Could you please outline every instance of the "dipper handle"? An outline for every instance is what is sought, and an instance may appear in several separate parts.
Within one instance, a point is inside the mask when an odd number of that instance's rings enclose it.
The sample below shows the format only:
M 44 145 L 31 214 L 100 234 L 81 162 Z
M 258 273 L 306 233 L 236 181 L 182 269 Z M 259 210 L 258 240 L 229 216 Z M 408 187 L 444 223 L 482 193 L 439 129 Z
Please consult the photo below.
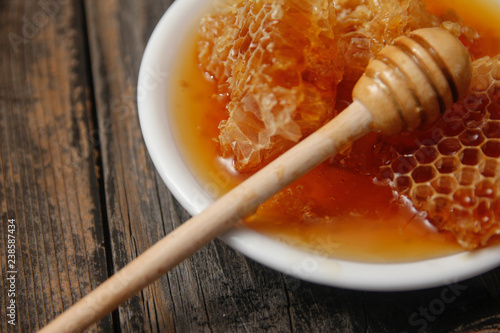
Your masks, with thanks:
M 387 48 L 372 62 L 354 90 L 354 103 L 331 121 L 215 202 L 201 213 L 173 231 L 98 287 L 45 327 L 41 332 L 70 332 L 81 331 L 110 312 L 127 299 L 170 270 L 214 238 L 254 212 L 260 204 L 322 162 L 343 149 L 353 141 L 372 130 L 393 133 L 414 128 L 421 123 L 432 121 L 466 91 L 470 80 L 470 57 L 459 41 L 454 36 L 441 28 L 420 30 L 396 40 L 395 44 Z

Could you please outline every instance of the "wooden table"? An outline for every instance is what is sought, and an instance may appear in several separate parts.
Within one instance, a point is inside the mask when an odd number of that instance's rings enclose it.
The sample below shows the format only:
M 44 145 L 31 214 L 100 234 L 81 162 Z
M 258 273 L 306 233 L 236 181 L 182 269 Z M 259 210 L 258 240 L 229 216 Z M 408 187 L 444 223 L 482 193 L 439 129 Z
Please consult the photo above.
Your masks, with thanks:
M 30 332 L 40 328 L 189 217 L 173 198 L 156 172 L 142 139 L 136 108 L 136 85 L 139 66 L 146 43 L 158 20 L 172 2 L 167 0 L 93 0 L 77 1 L 55 0 L 22 1 L 2 0 L 0 6 L 0 253 L 1 259 L 0 332 Z M 305 332 L 309 331 L 338 332 L 445 332 L 500 331 L 500 268 L 465 282 L 450 281 L 450 285 L 422 291 L 386 293 L 353 291 L 320 286 L 297 280 L 257 264 L 218 241 L 214 241 L 188 260 L 121 306 L 117 311 L 92 327 L 92 331 L 131 331 L 225 332 L 248 331 Z M 15 237 L 15 266 L 7 267 L 9 232 Z M 8 323 L 10 299 L 16 300 L 14 327 Z M 9 280 L 11 269 L 16 271 L 14 280 Z

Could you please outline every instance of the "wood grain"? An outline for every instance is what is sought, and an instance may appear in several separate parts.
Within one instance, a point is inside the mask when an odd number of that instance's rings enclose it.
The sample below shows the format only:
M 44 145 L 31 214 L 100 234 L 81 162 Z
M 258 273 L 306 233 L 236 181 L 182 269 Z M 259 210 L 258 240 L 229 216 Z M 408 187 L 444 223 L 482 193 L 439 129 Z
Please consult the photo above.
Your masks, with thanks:
M 0 101 L 1 180 L 0 201 L 2 225 L 1 240 L 2 286 L 5 280 L 6 245 L 7 219 L 15 219 L 17 227 L 17 329 L 22 332 L 35 331 L 96 286 L 107 277 L 103 230 L 99 204 L 99 195 L 95 170 L 94 147 L 88 136 L 92 129 L 92 94 L 89 77 L 89 62 L 86 51 L 86 41 L 82 32 L 84 28 L 80 4 L 71 2 L 57 3 L 51 7 L 45 7 L 38 1 L 2 2 L 0 13 L 1 56 Z M 2 306 L 1 332 L 8 332 L 5 316 L 6 293 L 2 292 L 0 297 Z M 112 326 L 109 317 L 93 328 L 105 330 Z
M 0 1 L 0 279 L 0 332 L 31 332 L 42 326 L 96 286 L 108 275 L 106 252 L 110 253 L 110 273 L 116 271 L 189 217 L 173 198 L 154 169 L 143 142 L 137 117 L 135 90 L 139 65 L 146 42 L 160 17 L 170 4 L 169 0 L 119 0 L 53 1 Z M 346 290 L 315 285 L 289 277 L 249 260 L 219 241 L 214 241 L 125 304 L 115 313 L 114 322 L 109 316 L 90 331 L 115 332 L 389 332 L 500 332 L 500 268 L 458 284 L 414 292 L 378 293 Z M 6 220 L 15 217 L 18 227 L 18 326 L 8 327 L 4 317 L 7 300 L 5 290 Z M 22 36 L 23 18 L 31 20 L 40 9 L 40 3 L 58 3 L 61 7 L 34 36 L 20 44 L 17 53 L 8 38 L 9 31 Z
M 156 21 L 149 18 L 150 13 L 162 13 L 168 6 L 170 2 L 154 1 L 144 4 L 133 1 L 111 1 L 85 1 L 87 17 L 98 121 L 99 125 L 100 148 L 102 152 L 104 183 L 108 222 L 110 231 L 114 270 L 118 270 L 165 235 L 166 231 L 162 219 L 155 172 L 144 145 L 137 117 L 136 94 L 137 75 L 143 51 L 147 41 L 144 31 L 146 26 L 150 32 Z M 169 304 L 171 296 L 167 286 L 169 280 L 165 277 L 125 303 L 119 310 L 121 329 L 126 332 L 139 330 L 158 331 L 159 327 L 173 327 L 172 317 L 167 307 L 159 307 L 155 304 Z

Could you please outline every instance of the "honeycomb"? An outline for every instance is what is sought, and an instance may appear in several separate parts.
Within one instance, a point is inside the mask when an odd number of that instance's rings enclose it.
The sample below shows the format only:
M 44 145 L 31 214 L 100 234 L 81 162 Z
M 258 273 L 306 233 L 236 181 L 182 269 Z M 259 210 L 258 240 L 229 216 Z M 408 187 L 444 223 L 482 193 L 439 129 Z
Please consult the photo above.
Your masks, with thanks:
M 204 17 L 200 25 L 200 40 L 198 46 L 198 55 L 201 71 L 218 86 L 218 99 L 227 106 L 228 118 L 220 123 L 220 134 L 217 139 L 222 157 L 234 157 L 234 165 L 239 172 L 255 171 L 303 138 L 317 129 L 336 115 L 335 104 L 338 84 L 343 80 L 356 80 L 361 75 L 369 60 L 396 37 L 414 29 L 442 25 L 464 40 L 472 40 L 475 36 L 473 31 L 462 25 L 460 19 L 451 13 L 439 18 L 429 13 L 422 0 L 341 0 L 337 1 L 319 0 L 252 0 L 246 1 L 228 0 L 227 6 L 222 6 L 218 12 Z
M 388 183 L 401 195 L 407 196 L 418 210 L 426 213 L 430 222 L 440 229 L 453 232 L 462 246 L 468 249 L 484 246 L 493 235 L 500 234 L 500 198 L 499 194 L 500 176 L 500 55 L 493 58 L 482 58 L 473 62 L 473 77 L 470 91 L 466 98 L 444 114 L 441 120 L 424 130 L 404 137 L 389 138 L 379 146 L 379 150 L 387 152 L 382 156 L 377 180 Z M 399 141 L 403 144 L 394 144 Z
M 337 27 L 339 36 L 343 49 L 343 53 L 346 59 L 344 73 L 345 79 L 357 80 L 364 71 L 369 61 L 384 47 L 392 42 L 395 38 L 420 28 L 442 26 L 461 38 L 465 45 L 477 38 L 477 33 L 469 27 L 463 24 L 462 20 L 451 10 L 442 17 L 438 17 L 428 12 L 426 4 L 422 1 L 410 0 L 335 0 L 337 13 Z
M 205 17 L 200 24 L 199 63 L 206 75 L 217 83 L 219 97 L 227 103 L 228 119 L 222 122 L 218 139 L 222 156 L 235 156 L 235 166 L 238 171 L 248 171 L 268 161 L 290 147 L 302 137 L 314 131 L 334 116 L 336 86 L 341 78 L 341 65 L 339 60 L 336 34 L 334 30 L 336 19 L 333 2 L 322 0 L 255 0 L 251 1 L 237 1 L 223 11 Z

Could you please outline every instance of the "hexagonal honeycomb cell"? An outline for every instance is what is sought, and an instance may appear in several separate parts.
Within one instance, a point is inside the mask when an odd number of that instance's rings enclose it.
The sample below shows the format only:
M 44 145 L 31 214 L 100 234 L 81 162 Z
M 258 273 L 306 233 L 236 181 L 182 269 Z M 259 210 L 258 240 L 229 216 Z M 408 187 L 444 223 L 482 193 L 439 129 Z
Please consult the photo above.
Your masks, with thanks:
M 436 192 L 434 191 L 433 187 L 428 185 L 429 184 L 425 184 L 416 186 L 415 187 L 412 191 L 411 196 L 416 202 L 417 204 L 421 204 L 426 202 L 432 197 L 433 197 Z
M 475 147 L 480 145 L 484 142 L 485 138 L 483 132 L 479 129 L 473 128 L 475 129 L 468 129 L 459 135 L 459 139 L 462 144 L 462 145 L 466 146 Z
M 482 129 L 483 132 L 487 139 L 500 139 L 500 121 L 496 121 L 490 120 Z
M 445 156 L 439 159 L 438 159 L 435 165 L 436 168 L 440 174 L 449 174 L 454 172 L 460 169 L 461 164 L 459 158 L 456 156 Z
M 455 154 L 462 149 L 462 145 L 460 140 L 458 138 L 450 137 L 452 138 L 446 137 L 441 140 L 437 145 L 438 150 L 440 154 L 445 155 L 453 155 Z
M 421 146 L 414 154 L 414 156 L 416 160 L 420 164 L 428 164 L 433 162 L 439 157 L 439 153 L 436 147 L 432 146 Z
M 450 175 L 442 175 L 432 182 L 432 186 L 436 192 L 437 193 L 441 194 L 450 195 L 454 193 L 457 189 L 459 185 L 458 186 L 458 182 L 456 178 Z
M 484 143 L 486 144 L 481 146 L 482 151 L 486 156 L 494 158 L 499 158 L 500 156 L 500 140 L 491 139 Z
M 444 114 L 442 119 L 425 131 L 414 136 L 415 142 L 421 146 L 410 154 L 402 150 L 392 161 L 391 168 L 384 167 L 384 176 L 401 195 L 407 195 L 418 209 L 427 213 L 428 219 L 439 228 L 453 232 L 461 245 L 468 249 L 474 249 L 486 245 L 492 236 L 500 233 L 500 200 L 499 196 L 500 170 L 500 79 L 496 74 L 500 71 L 500 55 L 493 58 L 483 58 L 473 62 L 473 80 L 469 95 Z M 422 137 L 431 137 L 433 133 L 444 133 L 431 144 L 424 144 L 420 141 Z
M 487 177 L 495 178 L 496 176 L 500 174 L 500 165 L 498 160 L 496 159 L 486 159 L 480 164 L 479 169 L 480 172 L 482 176 Z

